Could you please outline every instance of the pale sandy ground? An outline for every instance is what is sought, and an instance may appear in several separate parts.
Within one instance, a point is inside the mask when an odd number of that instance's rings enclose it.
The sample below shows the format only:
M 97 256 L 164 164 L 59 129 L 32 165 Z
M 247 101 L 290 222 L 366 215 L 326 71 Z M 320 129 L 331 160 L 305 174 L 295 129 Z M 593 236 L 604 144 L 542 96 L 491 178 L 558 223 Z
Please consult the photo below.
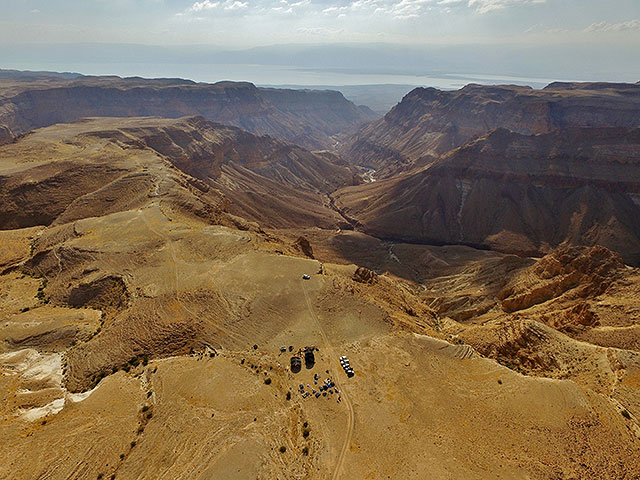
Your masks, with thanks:
M 332 290 L 332 277 L 314 275 L 310 282 L 301 281 L 300 274 L 318 265 L 312 260 L 247 252 L 216 271 L 215 280 L 230 298 L 246 295 L 247 313 L 241 323 L 228 325 L 233 335 L 213 358 L 207 354 L 152 361 L 147 367 L 109 376 L 86 398 L 78 403 L 67 402 L 59 412 L 46 415 L 46 424 L 26 419 L 21 409 L 4 413 L 2 457 L 12 459 L 0 470 L 2 478 L 28 478 L 34 471 L 49 478 L 95 478 L 99 473 L 124 478 L 331 478 L 345 440 L 348 446 L 341 478 L 469 478 L 584 478 L 624 478 L 624 471 L 630 472 L 640 443 L 625 426 L 625 420 L 606 399 L 571 382 L 524 377 L 489 360 L 477 357 L 469 348 L 409 333 L 394 333 L 379 309 L 354 297 L 340 304 L 341 310 L 322 307 L 328 301 L 321 296 Z M 338 358 L 326 356 L 323 340 L 304 299 L 304 286 L 335 353 L 348 354 L 357 373 L 351 380 L 341 372 L 336 375 L 339 387 L 347 392 L 355 413 L 352 437 L 345 438 L 348 413 L 347 404 L 334 398 L 302 399 L 297 392 L 298 383 L 310 383 L 314 372 L 321 374 L 330 367 L 339 372 Z M 3 356 L 3 392 L 17 392 L 20 386 L 60 367 L 50 356 L 26 361 L 34 352 L 24 352 L 22 365 L 15 356 Z M 311 343 L 319 346 L 317 367 L 296 375 L 288 371 L 288 354 L 280 354 L 279 345 L 300 347 Z M 301 436 L 305 420 L 311 426 L 308 440 Z M 260 337 L 257 351 L 245 345 Z M 287 390 L 293 393 L 292 401 L 285 400 Z M 620 477 L 607 477 L 607 472 L 615 472 Z M 301 454 L 307 445 L 308 457 Z

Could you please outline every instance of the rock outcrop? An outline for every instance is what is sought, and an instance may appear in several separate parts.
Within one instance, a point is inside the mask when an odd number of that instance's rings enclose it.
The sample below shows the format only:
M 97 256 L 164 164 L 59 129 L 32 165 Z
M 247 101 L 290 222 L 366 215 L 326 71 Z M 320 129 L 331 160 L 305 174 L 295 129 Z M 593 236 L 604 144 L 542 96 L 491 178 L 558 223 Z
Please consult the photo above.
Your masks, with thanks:
M 356 270 L 353 275 L 353 280 L 359 283 L 372 284 L 376 282 L 378 275 L 373 271 L 363 266 L 359 266 Z
M 584 299 L 600 295 L 606 290 L 617 277 L 620 271 L 625 268 L 620 256 L 603 247 L 570 247 L 566 246 L 552 252 L 524 271 L 512 277 L 498 294 L 502 309 L 509 313 L 524 309 L 556 298 L 571 290 L 576 289 L 573 293 L 577 299 Z M 593 316 L 586 311 L 583 303 L 575 306 L 571 313 L 580 317 L 582 322 L 593 322 Z
M 125 282 L 120 277 L 114 276 L 105 276 L 83 284 L 79 284 L 69 292 L 67 302 L 70 306 L 78 308 L 82 307 L 89 308 L 99 309 L 103 312 L 109 313 L 121 311 L 126 307 L 129 296 Z
M 307 257 L 313 259 L 315 258 L 313 252 L 312 246 L 307 238 L 301 235 L 294 244 L 294 248 L 302 253 Z
M 6 144 L 10 143 L 14 141 L 14 136 L 10 129 L 4 125 L 0 125 L 0 146 Z

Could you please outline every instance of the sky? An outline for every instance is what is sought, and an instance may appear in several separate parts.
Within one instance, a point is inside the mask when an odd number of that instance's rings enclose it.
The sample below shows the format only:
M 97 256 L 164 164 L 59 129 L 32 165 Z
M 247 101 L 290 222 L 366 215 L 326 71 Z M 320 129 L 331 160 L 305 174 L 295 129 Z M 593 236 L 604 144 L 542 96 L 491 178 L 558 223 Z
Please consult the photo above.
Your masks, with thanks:
M 233 48 L 289 43 L 377 42 L 409 44 L 432 43 L 501 43 L 505 42 L 534 43 L 593 41 L 610 43 L 631 42 L 640 47 L 640 0 L 203 0 L 199 1 L 181 0 L 0 0 L 2 15 L 0 22 L 0 41 L 8 43 L 23 42 L 80 42 L 129 43 L 153 45 L 212 45 Z
M 38 53 L 60 44 L 71 53 L 74 45 L 92 44 L 121 45 L 121 53 L 113 55 L 126 57 L 142 51 L 141 46 L 190 49 L 192 53 L 199 49 L 238 50 L 277 45 L 311 46 L 336 45 L 364 46 L 383 45 L 396 47 L 396 56 L 409 67 L 412 61 L 432 61 L 433 57 L 416 57 L 416 50 L 457 49 L 458 65 L 469 59 L 470 69 L 477 71 L 485 53 L 487 66 L 482 73 L 495 73 L 492 62 L 498 61 L 490 50 L 505 52 L 508 58 L 500 64 L 500 74 L 530 75 L 538 70 L 541 76 L 552 75 L 556 67 L 563 77 L 603 76 L 610 72 L 610 80 L 640 78 L 640 6 L 640 0 L 199 0 L 0 0 L 0 67 L 14 65 L 17 54 L 36 59 Z M 447 70 L 447 62 L 430 64 L 434 70 Z M 270 52 L 265 51 L 264 63 L 274 63 Z M 365 56 L 373 69 L 376 63 L 374 56 Z M 504 71 L 510 62 L 517 66 L 519 61 L 522 65 Z M 352 59 L 357 64 L 360 56 L 355 53 Z M 477 47 L 479 58 L 472 58 Z M 528 57 L 532 66 L 527 69 Z M 43 61 L 49 53 L 42 53 Z

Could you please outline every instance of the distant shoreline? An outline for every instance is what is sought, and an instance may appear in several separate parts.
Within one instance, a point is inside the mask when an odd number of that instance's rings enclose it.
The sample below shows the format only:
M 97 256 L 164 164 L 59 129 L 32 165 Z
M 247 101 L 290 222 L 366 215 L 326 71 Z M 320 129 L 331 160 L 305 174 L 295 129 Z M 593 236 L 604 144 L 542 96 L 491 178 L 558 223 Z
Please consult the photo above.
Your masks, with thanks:
M 113 63 L 91 62 L 80 63 L 62 62 L 10 62 L 1 62 L 0 68 L 21 70 L 67 72 L 75 72 L 86 75 L 102 75 L 137 76 L 152 78 L 182 78 L 200 82 L 212 83 L 223 80 L 238 81 L 249 81 L 257 85 L 280 86 L 288 85 L 301 88 L 317 86 L 337 87 L 342 86 L 385 85 L 427 86 L 442 89 L 458 89 L 469 83 L 529 85 L 537 89 L 559 79 L 553 79 L 469 73 L 437 73 L 420 75 L 400 72 L 396 73 L 351 71 L 332 69 L 314 69 L 298 66 L 243 64 L 150 63 Z

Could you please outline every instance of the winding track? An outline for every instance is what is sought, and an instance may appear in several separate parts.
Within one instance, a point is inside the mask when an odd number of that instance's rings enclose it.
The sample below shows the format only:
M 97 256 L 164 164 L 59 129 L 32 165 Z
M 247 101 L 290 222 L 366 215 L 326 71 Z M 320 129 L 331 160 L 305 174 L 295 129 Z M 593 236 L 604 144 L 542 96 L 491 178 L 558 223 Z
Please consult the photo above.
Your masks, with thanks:
M 354 413 L 353 406 L 345 389 L 341 387 L 341 392 L 344 402 L 348 408 L 348 412 L 347 433 L 332 476 L 332 480 L 337 480 L 340 476 L 342 472 L 345 456 L 348 450 L 352 438 L 354 426 Z M 306 289 L 303 282 L 302 288 L 310 314 L 314 320 L 322 337 L 324 345 L 329 354 L 330 361 L 329 368 L 333 378 L 339 378 L 334 369 L 332 359 L 338 358 L 333 347 L 328 338 L 313 308 Z
M 188 307 L 187 306 L 180 297 L 179 288 L 179 279 L 178 262 L 175 251 L 174 242 L 167 233 L 162 232 L 153 227 L 144 214 L 142 214 L 142 209 L 139 209 L 138 212 L 147 228 L 167 244 L 170 249 L 172 259 L 174 266 L 174 296 L 177 302 L 192 318 L 197 319 L 202 316 Z M 242 343 L 242 338 L 237 334 L 233 332 L 229 329 L 221 326 L 217 323 L 209 322 L 215 328 L 227 335 L 232 339 Z M 162 214 L 166 216 L 160 207 L 156 200 L 153 200 L 146 208 L 157 206 Z

